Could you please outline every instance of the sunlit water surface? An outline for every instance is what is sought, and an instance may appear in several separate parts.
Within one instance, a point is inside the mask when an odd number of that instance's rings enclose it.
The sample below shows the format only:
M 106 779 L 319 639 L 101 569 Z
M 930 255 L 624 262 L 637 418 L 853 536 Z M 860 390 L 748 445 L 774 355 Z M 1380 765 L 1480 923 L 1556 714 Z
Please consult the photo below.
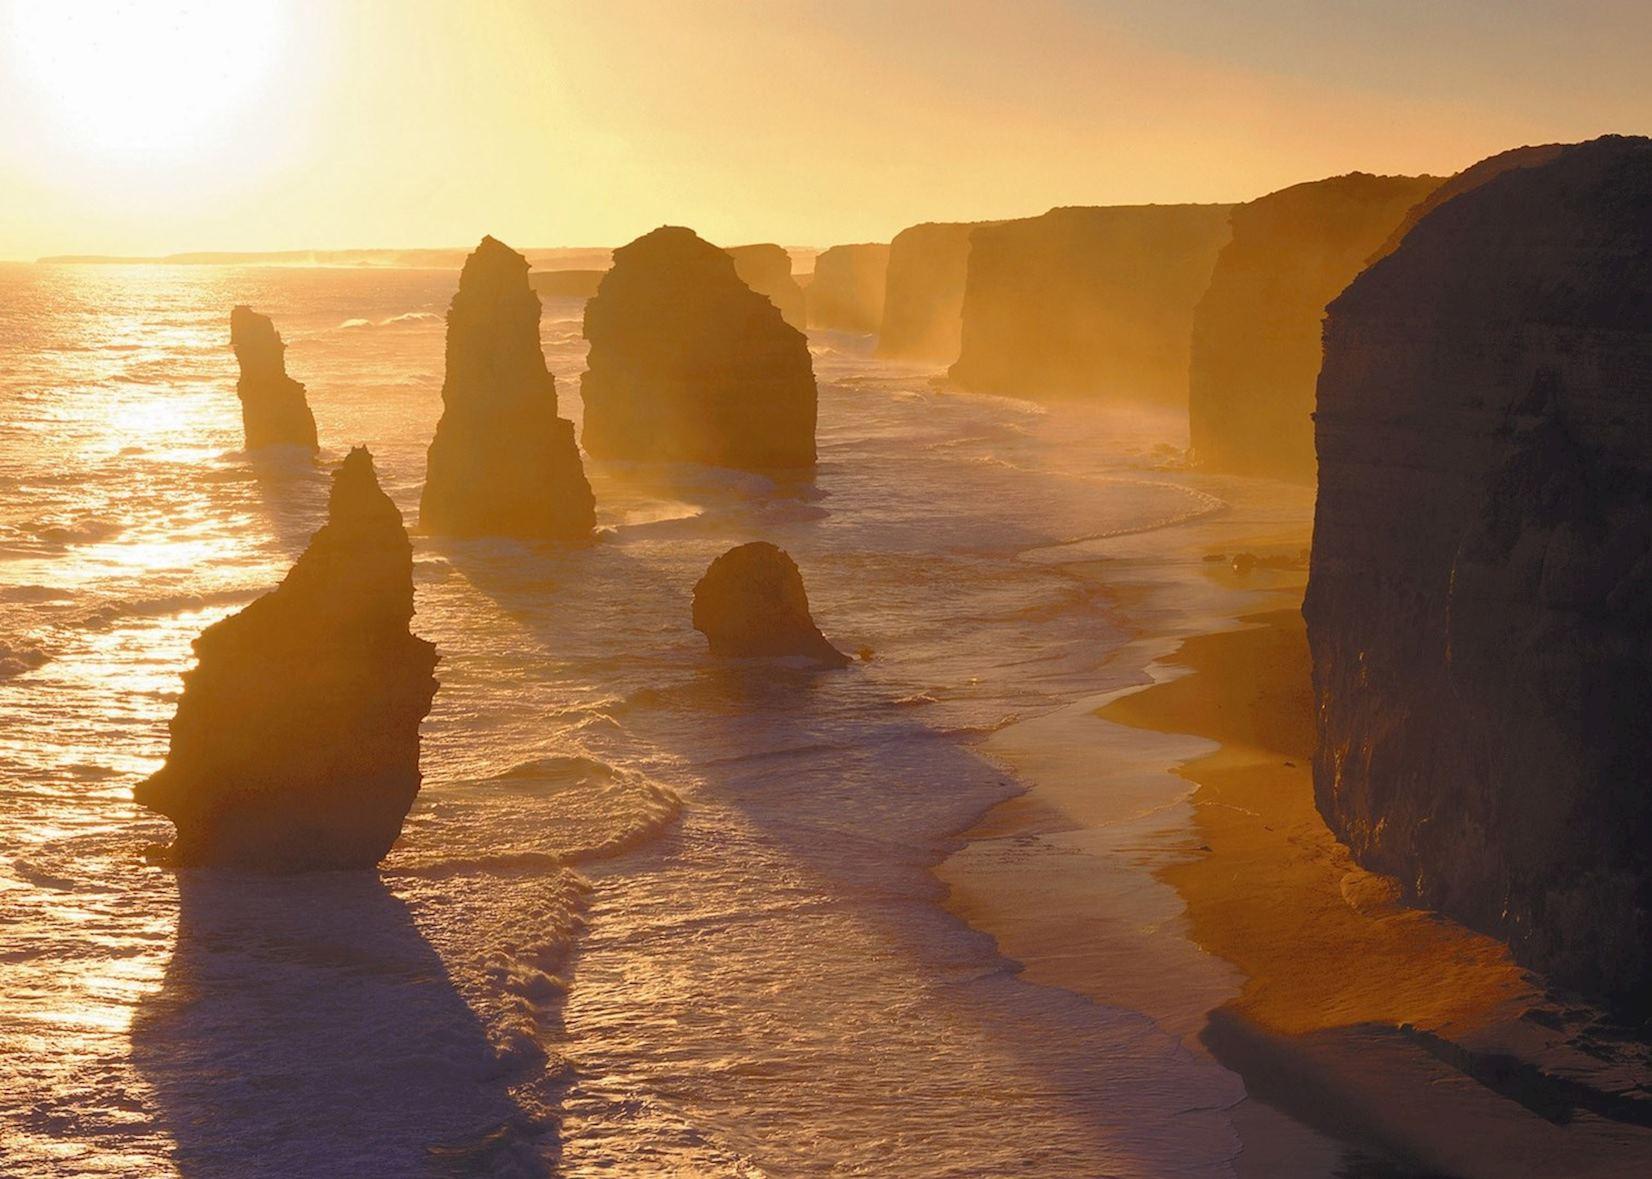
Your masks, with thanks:
M 977 815 L 1018 788 L 970 747 L 1002 723 L 1124 682 L 1102 563 L 1049 545 L 1176 524 L 1221 508 L 1192 477 L 1162 469 L 1175 424 L 1049 416 L 1030 404 L 935 393 L 924 374 L 871 361 L 863 339 L 817 336 L 822 460 L 814 480 L 792 485 L 726 472 L 587 464 L 599 501 L 600 542 L 579 550 L 416 537 L 417 632 L 438 644 L 440 691 L 423 729 L 425 790 L 379 880 L 345 873 L 282 881 L 148 867 L 141 853 L 170 827 L 131 803 L 131 786 L 160 765 L 191 638 L 277 582 L 323 517 L 328 471 L 350 444 L 366 443 L 411 527 L 438 403 L 450 272 L 0 266 L 0 1096 L 6 1175 L 223 1175 L 613 1174 L 1178 1176 L 1226 1174 L 1238 1145 L 1227 1112 L 1243 1093 L 1235 1077 L 1190 1053 L 1146 1019 L 1022 981 L 984 938 L 942 912 L 930 868 Z M 803 567 L 819 622 L 840 647 L 873 655 L 841 673 L 712 662 L 688 622 L 691 587 L 714 555 L 754 537 L 782 544 Z M 226 314 L 239 301 L 273 314 L 319 421 L 323 461 L 252 462 L 242 452 Z M 578 419 L 579 304 L 549 302 L 542 335 L 566 416 Z

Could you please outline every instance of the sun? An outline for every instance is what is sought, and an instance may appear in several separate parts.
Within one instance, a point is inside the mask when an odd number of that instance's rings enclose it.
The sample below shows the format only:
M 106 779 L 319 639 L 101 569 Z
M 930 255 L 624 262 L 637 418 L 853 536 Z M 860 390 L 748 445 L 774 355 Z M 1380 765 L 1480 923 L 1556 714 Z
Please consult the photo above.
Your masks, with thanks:
M 159 163 L 209 152 L 231 138 L 274 78 L 282 60 L 287 26 L 284 12 L 273 3 L 252 0 L 12 0 L 5 33 L 14 70 L 34 100 L 36 131 L 56 146 L 109 161 L 140 160 Z

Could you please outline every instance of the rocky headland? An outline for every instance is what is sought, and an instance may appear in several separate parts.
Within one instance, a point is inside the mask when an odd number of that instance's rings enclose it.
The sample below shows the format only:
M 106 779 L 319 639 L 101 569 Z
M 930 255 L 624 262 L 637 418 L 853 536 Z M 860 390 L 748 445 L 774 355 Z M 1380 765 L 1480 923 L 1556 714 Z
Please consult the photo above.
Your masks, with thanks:
M 752 542 L 733 548 L 714 560 L 693 590 L 692 626 L 707 637 L 711 654 L 738 658 L 802 656 L 829 667 L 845 667 L 852 661 L 828 642 L 813 621 L 802 576 L 795 562 L 785 551 L 767 542 Z
M 242 407 L 245 447 L 250 451 L 272 446 L 295 446 L 314 451 L 319 447 L 315 422 L 306 400 L 305 386 L 287 375 L 284 362 L 285 344 L 269 318 L 243 305 L 234 307 L 230 315 L 231 344 L 241 370 L 236 391 Z
M 379 486 L 368 451 L 353 449 L 334 476 L 327 520 L 278 588 L 203 631 L 193 644 L 198 666 L 185 673 L 165 767 L 135 788 L 136 801 L 171 818 L 178 832 L 167 857 L 176 867 L 211 866 L 276 871 L 371 868 L 388 852 L 419 789 L 419 728 L 436 691 L 434 646 L 408 631 L 414 611 L 411 546 L 397 508 Z
M 885 243 L 832 246 L 817 256 L 812 279 L 806 291 L 808 322 L 811 328 L 860 333 L 877 333 L 882 325 L 890 247 Z
M 786 323 L 801 331 L 807 326 L 804 290 L 793 276 L 791 255 L 782 247 L 769 242 L 727 248 L 726 253 L 733 259 L 736 273 L 748 287 L 769 299 L 779 310 Z
M 1198 303 L 1193 319 L 1189 407 L 1191 443 L 1199 464 L 1214 470 L 1311 482 L 1316 476 L 1312 416 L 1321 350 L 1321 328 L 1326 304 L 1346 287 L 1416 205 L 1441 183 L 1438 177 L 1377 176 L 1357 173 L 1294 185 L 1233 209 L 1231 239 L 1218 256 L 1208 289 Z
M 1507 940 L 1517 958 L 1566 985 L 1644 1009 L 1652 987 L 1652 742 L 1646 722 L 1652 695 L 1652 140 L 1612 137 L 1554 151 L 1546 161 L 1501 171 L 1424 214 L 1394 252 L 1364 272 L 1330 305 L 1315 424 L 1320 476 L 1311 576 L 1306 602 L 1318 728 L 1315 787 L 1319 810 L 1363 865 L 1397 877 L 1407 897 Z
M 971 223 L 925 223 L 904 229 L 891 241 L 887 265 L 884 311 L 876 353 L 883 358 L 948 365 L 958 358 L 965 287 L 973 232 L 992 221 Z
M 527 259 L 492 237 L 485 237 L 466 262 L 447 316 L 446 373 L 442 391 L 443 412 L 428 452 L 427 477 L 420 504 L 420 525 L 433 534 L 459 536 L 512 536 L 526 539 L 579 540 L 589 536 L 594 525 L 594 498 L 584 472 L 571 421 L 559 417 L 554 377 L 547 370 L 539 338 L 540 300 L 529 284 Z
M 741 280 L 729 255 L 682 227 L 661 227 L 614 252 L 614 265 L 585 309 L 584 330 L 591 349 L 581 387 L 585 410 L 583 441 L 588 453 L 605 458 L 684 462 L 749 469 L 806 467 L 814 463 L 817 393 L 806 337 L 783 320 L 778 307 Z
M 962 305 L 960 351 L 948 374 L 960 388 L 1006 396 L 1083 398 L 1184 405 L 1187 394 L 1189 343 L 1194 307 L 1209 284 L 1217 254 L 1228 241 L 1230 205 L 1171 205 L 1055 209 L 1041 216 L 979 228 L 973 233 Z

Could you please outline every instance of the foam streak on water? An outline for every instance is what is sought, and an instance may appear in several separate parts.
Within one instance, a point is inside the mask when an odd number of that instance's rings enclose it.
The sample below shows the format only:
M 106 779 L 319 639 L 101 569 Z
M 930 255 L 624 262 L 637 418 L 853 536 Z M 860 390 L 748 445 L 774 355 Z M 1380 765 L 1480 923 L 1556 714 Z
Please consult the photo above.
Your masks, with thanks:
M 792 485 L 726 472 L 591 465 L 603 540 L 581 550 L 416 538 L 417 631 L 439 645 L 441 690 L 424 729 L 425 792 L 379 879 L 341 874 L 282 881 L 145 867 L 139 854 L 169 829 L 130 803 L 131 786 L 158 765 L 193 635 L 277 582 L 323 516 L 327 467 L 362 441 L 411 524 L 438 404 L 449 272 L 0 267 L 0 994 L 0 1089 L 6 1174 L 239 1175 L 585 1174 L 1226 1175 L 1237 1144 L 1226 1111 L 1242 1094 L 1235 1077 L 1190 1054 L 1147 1019 L 1023 982 L 985 939 L 941 912 L 930 869 L 973 818 L 1017 788 L 971 748 L 981 733 L 1128 680 L 1101 564 L 1077 542 L 1166 528 L 1220 509 L 1220 500 L 1162 465 L 1165 422 L 1052 416 L 1012 400 L 937 395 L 921 377 L 876 363 L 850 338 L 813 341 L 823 383 L 818 477 Z M 709 661 L 687 618 L 690 589 L 713 555 L 759 537 L 793 552 L 828 636 L 876 658 L 834 675 Z M 319 422 L 324 463 L 242 456 L 227 311 L 242 301 L 274 316 Z M 566 415 L 578 418 L 578 304 L 549 303 L 543 335 Z

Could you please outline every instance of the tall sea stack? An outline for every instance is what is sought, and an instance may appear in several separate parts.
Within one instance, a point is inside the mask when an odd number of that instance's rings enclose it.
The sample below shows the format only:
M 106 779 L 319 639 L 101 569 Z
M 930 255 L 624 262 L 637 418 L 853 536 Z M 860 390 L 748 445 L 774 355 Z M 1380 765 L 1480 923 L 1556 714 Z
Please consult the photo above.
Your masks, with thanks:
M 203 631 L 193 644 L 198 666 L 185 673 L 165 767 L 136 788 L 136 801 L 173 819 L 178 834 L 169 854 L 173 864 L 287 871 L 373 867 L 390 848 L 419 789 L 419 727 L 436 693 L 434 646 L 408 632 L 413 610 L 411 547 L 398 510 L 378 484 L 368 451 L 353 449 L 334 476 L 328 519 L 278 588 Z
M 1363 864 L 1397 876 L 1410 897 L 1508 940 L 1518 960 L 1547 971 L 1556 981 L 1644 1008 L 1652 999 L 1652 519 L 1652 140 L 1612 137 L 1564 149 L 1542 164 L 1508 170 L 1426 213 L 1393 253 L 1364 272 L 1329 308 L 1315 426 L 1321 479 L 1306 607 L 1320 735 L 1315 774 L 1318 807 Z
M 1189 344 L 1194 308 L 1209 283 L 1216 256 L 1229 238 L 1229 204 L 1054 209 L 1045 215 L 977 229 L 973 235 L 963 302 L 960 353 L 948 373 L 957 385 L 973 391 L 1021 397 L 1073 397 L 1185 405 L 1187 393 Z
M 926 223 L 904 229 L 891 241 L 887 267 L 884 310 L 877 349 L 879 357 L 947 365 L 958 358 L 965 284 L 973 232 L 989 222 L 970 223 Z
M 594 500 L 576 444 L 572 423 L 559 417 L 554 377 L 547 370 L 539 338 L 540 300 L 529 285 L 527 260 L 489 235 L 466 260 L 447 317 L 446 372 L 442 393 L 444 410 L 428 453 L 427 475 L 420 506 L 421 525 L 430 533 L 457 536 L 508 536 L 526 539 L 576 540 L 588 537 L 594 525 Z
M 807 313 L 810 327 L 856 333 L 877 333 L 882 325 L 890 247 L 884 244 L 833 245 L 816 257 L 814 274 L 807 291 Z
M 725 252 L 733 259 L 736 273 L 751 289 L 768 298 L 780 311 L 786 323 L 800 330 L 805 328 L 805 296 L 802 288 L 793 276 L 791 255 L 781 246 L 769 242 L 728 248 Z
M 316 425 L 305 395 L 305 385 L 287 376 L 284 360 L 285 345 L 270 319 L 243 305 L 234 307 L 230 315 L 231 344 L 241 370 L 236 390 L 242 406 L 245 446 L 249 451 L 277 445 L 299 446 L 315 452 L 318 446 Z
M 584 330 L 591 347 L 582 385 L 585 448 L 594 456 L 638 460 L 689 462 L 749 469 L 805 467 L 814 463 L 817 392 L 805 335 L 785 323 L 774 304 L 741 281 L 728 254 L 681 227 L 660 227 L 614 252 L 614 265 L 585 309 Z
M 1316 473 L 1312 419 L 1325 306 L 1354 278 L 1416 204 L 1441 183 L 1437 177 L 1378 176 L 1356 173 L 1292 186 L 1233 209 L 1232 238 L 1222 250 L 1193 320 L 1189 403 L 1191 442 L 1199 463 L 1211 469 L 1312 483 Z

